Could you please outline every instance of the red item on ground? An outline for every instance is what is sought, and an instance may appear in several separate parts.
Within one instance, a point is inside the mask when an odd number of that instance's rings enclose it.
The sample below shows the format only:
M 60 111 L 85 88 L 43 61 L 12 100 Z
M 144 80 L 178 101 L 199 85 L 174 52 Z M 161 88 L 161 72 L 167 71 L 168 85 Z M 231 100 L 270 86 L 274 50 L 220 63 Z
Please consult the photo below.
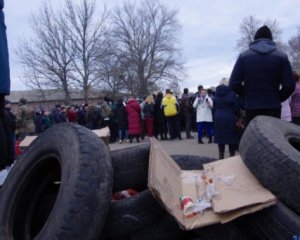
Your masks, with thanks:
M 113 193 L 112 198 L 114 200 L 120 200 L 126 198 L 128 198 L 134 196 L 138 194 L 138 192 L 132 189 L 129 189 L 125 190 Z
M 21 142 L 17 140 L 15 144 L 15 153 L 16 157 L 20 155 L 21 153 L 21 149 L 19 145 L 20 143 Z

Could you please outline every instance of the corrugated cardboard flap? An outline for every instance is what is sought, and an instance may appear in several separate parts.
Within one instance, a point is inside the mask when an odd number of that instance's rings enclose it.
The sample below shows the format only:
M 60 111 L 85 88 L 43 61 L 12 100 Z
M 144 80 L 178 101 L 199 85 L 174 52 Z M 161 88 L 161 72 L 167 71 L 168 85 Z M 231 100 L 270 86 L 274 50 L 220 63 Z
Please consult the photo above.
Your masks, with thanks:
M 262 186 L 255 177 L 249 170 L 244 163 L 239 155 L 237 156 L 221 160 L 206 164 L 203 165 L 207 175 L 214 179 L 214 183 L 219 194 L 213 198 L 213 208 L 216 213 L 222 213 L 231 211 L 245 207 L 262 203 L 274 202 L 276 198 L 273 194 Z
M 261 186 L 255 177 L 251 173 L 244 164 L 240 156 L 238 156 L 206 164 L 203 171 L 196 170 L 188 171 L 181 170 L 175 162 L 165 151 L 155 138 L 151 143 L 148 184 L 150 190 L 153 194 L 175 218 L 183 229 L 188 230 L 221 222 L 224 223 L 232 220 L 240 216 L 257 211 L 275 204 L 275 196 L 267 190 Z M 184 216 L 180 201 L 180 197 L 184 196 L 190 198 L 193 203 L 199 203 L 198 200 L 206 196 L 207 181 L 203 179 L 203 175 L 212 179 L 218 193 L 212 200 L 213 205 L 213 209 L 208 209 L 189 217 Z

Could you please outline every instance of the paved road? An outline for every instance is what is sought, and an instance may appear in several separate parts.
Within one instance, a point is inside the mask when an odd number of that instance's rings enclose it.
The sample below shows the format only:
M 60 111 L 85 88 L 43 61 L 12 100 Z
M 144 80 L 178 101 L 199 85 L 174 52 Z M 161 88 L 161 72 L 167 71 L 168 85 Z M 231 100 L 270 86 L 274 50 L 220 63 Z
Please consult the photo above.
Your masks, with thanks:
M 183 138 L 182 140 L 164 141 L 159 141 L 160 143 L 169 154 L 186 154 L 204 156 L 210 157 L 218 159 L 218 148 L 217 144 L 208 144 L 208 139 L 204 139 L 205 144 L 198 144 L 197 138 L 193 139 L 187 139 Z M 121 144 L 117 142 L 109 145 L 111 150 L 113 151 L 113 150 L 125 148 L 138 145 L 149 141 L 146 136 L 146 139 L 137 144 L 135 140 L 133 140 L 133 143 L 121 143 Z M 228 146 L 226 146 L 225 155 L 226 156 L 224 157 L 229 156 L 228 150 Z M 181 135 L 184 136 L 184 134 Z

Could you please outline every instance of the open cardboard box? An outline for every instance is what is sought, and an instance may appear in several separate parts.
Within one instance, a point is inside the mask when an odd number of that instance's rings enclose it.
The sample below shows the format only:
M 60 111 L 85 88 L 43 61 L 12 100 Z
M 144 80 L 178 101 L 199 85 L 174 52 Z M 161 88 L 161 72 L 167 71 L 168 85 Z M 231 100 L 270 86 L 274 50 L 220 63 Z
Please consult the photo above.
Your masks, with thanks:
M 276 200 L 275 196 L 261 185 L 244 164 L 240 156 L 237 156 L 209 163 L 204 165 L 204 170 L 181 170 L 174 160 L 168 155 L 156 139 L 153 139 L 151 143 L 148 186 L 150 190 L 153 194 L 174 217 L 183 229 L 188 230 L 217 223 L 226 223 L 240 216 L 257 211 L 275 204 Z M 206 189 L 207 183 L 200 177 L 204 174 L 212 179 L 218 194 L 212 198 L 212 208 L 208 209 L 189 217 L 184 216 L 180 200 L 180 196 L 188 196 L 196 203 L 197 197 L 202 196 L 206 193 Z
M 109 144 L 110 131 L 108 127 L 103 128 L 94 130 L 91 131 L 93 132 L 99 137 L 103 140 L 106 145 L 110 145 Z M 25 148 L 29 146 L 38 136 L 27 136 L 20 142 L 19 146 L 22 148 Z

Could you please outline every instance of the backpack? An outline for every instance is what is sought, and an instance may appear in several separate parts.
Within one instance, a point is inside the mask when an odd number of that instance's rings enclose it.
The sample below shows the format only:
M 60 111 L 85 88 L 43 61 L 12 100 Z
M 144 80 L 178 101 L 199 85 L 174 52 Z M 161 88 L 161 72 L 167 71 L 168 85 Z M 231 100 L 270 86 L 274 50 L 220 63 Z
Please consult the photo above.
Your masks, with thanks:
M 111 107 L 107 104 L 105 104 L 101 106 L 101 114 L 104 118 L 113 116 L 114 114 Z

